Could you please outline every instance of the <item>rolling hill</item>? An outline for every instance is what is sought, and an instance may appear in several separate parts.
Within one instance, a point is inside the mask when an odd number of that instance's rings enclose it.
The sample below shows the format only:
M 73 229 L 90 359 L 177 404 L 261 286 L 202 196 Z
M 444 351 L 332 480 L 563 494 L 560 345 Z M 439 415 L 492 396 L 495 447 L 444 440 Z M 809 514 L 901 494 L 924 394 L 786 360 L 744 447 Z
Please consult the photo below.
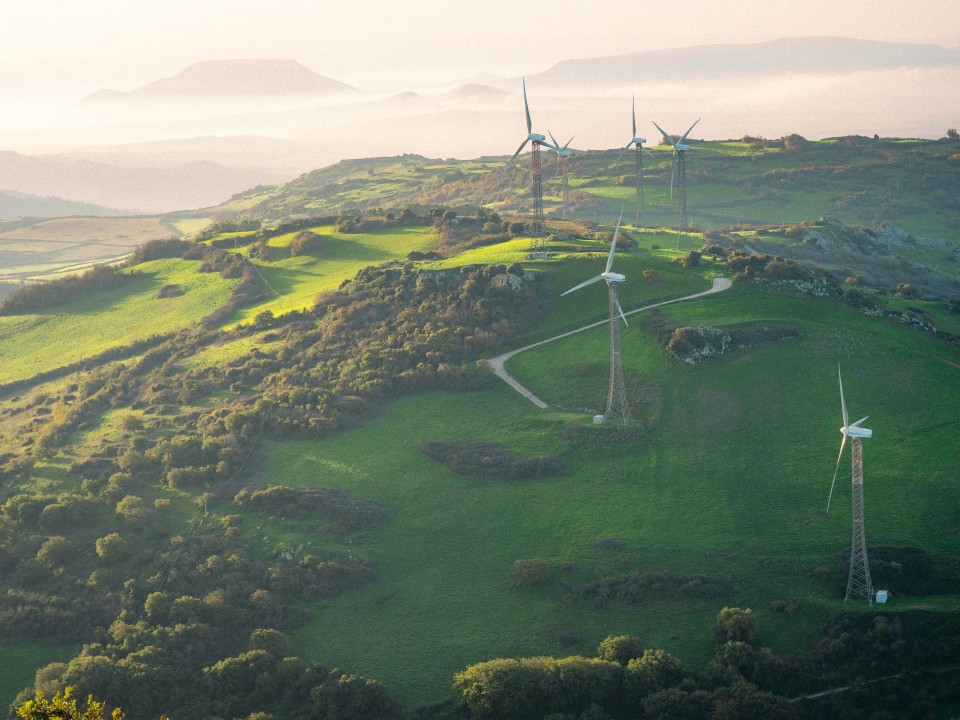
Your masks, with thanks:
M 575 156 L 580 204 L 569 222 L 553 221 L 548 257 L 531 259 L 522 224 L 526 175 L 496 173 L 502 159 L 461 163 L 410 156 L 351 161 L 313 172 L 290 184 L 244 192 L 220 209 L 199 243 L 167 240 L 147 244 L 122 270 L 100 270 L 103 285 L 54 285 L 0 316 L 1 566 L 0 645 L 18 667 L 0 669 L 3 688 L 42 682 L 72 684 L 144 717 L 175 710 L 183 718 L 287 712 L 307 697 L 318 716 L 343 702 L 389 709 L 388 695 L 423 717 L 473 717 L 450 691 L 453 674 L 486 660 L 536 656 L 592 656 L 605 636 L 629 634 L 690 668 L 711 668 L 689 682 L 790 696 L 893 673 L 918 662 L 912 642 L 934 624 L 948 640 L 958 611 L 960 500 L 955 409 L 960 398 L 957 303 L 943 296 L 957 284 L 953 217 L 906 188 L 915 182 L 930 192 L 954 193 L 953 144 L 850 139 L 816 143 L 796 152 L 759 140 L 700 144 L 688 196 L 703 224 L 678 251 L 669 227 L 626 229 L 616 268 L 628 277 L 619 298 L 625 310 L 703 290 L 717 273 L 736 279 L 732 290 L 631 317 L 621 337 L 634 421 L 624 429 L 590 423 L 606 396 L 608 341 L 603 326 L 517 355 L 507 367 L 550 406 L 538 409 L 485 371 L 480 359 L 602 319 L 608 308 L 600 286 L 562 299 L 558 294 L 603 267 L 611 228 L 594 223 L 631 199 L 609 152 Z M 837 361 L 852 412 L 869 413 L 875 434 L 866 447 L 867 539 L 895 601 L 883 610 L 842 604 L 851 503 L 840 482 L 829 515 L 823 512 L 838 443 Z M 757 623 L 756 651 L 716 644 L 712 630 L 723 607 L 751 608 Z M 670 218 L 663 160 L 652 168 L 652 215 Z M 897 212 L 915 233 L 855 226 L 859 218 Z M 681 340 L 711 336 L 738 340 L 685 355 Z M 883 192 L 899 177 L 908 213 Z M 857 622 L 873 633 L 854 651 Z M 943 656 L 934 642 L 924 648 L 932 664 Z

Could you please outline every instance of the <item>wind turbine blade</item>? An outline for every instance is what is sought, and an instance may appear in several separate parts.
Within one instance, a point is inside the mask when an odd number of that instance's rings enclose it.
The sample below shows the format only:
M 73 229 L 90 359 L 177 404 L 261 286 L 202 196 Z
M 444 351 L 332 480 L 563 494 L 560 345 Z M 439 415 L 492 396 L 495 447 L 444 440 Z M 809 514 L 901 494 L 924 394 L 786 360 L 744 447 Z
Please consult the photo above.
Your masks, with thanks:
M 529 139 L 525 139 L 504 168 L 504 172 L 510 168 L 515 160 L 519 154 L 523 149 L 527 143 Z
M 698 118 L 683 135 L 678 141 L 678 143 L 683 143 L 686 138 L 701 118 Z
M 559 144 L 556 140 L 552 133 L 548 129 L 548 133 L 553 143 L 554 147 L 559 148 Z
M 633 143 L 632 139 L 620 152 L 617 157 L 616 162 L 619 162 L 626 151 Z
M 598 275 L 588 280 L 583 282 L 561 294 L 562 297 L 566 295 L 582 288 L 600 281 L 604 278 Z
M 637 136 L 636 124 L 635 103 L 635 94 L 632 97 L 632 138 Z
M 665 139 L 667 139 L 670 144 L 674 146 L 676 145 L 671 135 L 665 132 L 660 126 L 653 122 L 655 126 Z
M 641 146 L 643 151 L 644 152 L 648 155 L 653 158 L 656 158 L 657 156 L 649 150 L 644 147 Z
M 566 150 L 574 138 L 576 136 L 571 136 L 571 137 L 562 147 L 562 149 Z
M 619 314 L 625 325 L 629 326 L 625 315 L 620 305 L 618 299 L 616 302 L 616 307 Z
M 842 413 L 843 427 L 846 428 L 849 422 L 848 417 L 848 413 L 844 397 L 842 385 L 842 377 L 840 374 L 840 369 L 838 364 L 838 376 L 839 382 Z
M 525 110 L 526 118 L 526 123 L 528 134 L 532 133 L 532 123 L 528 105 L 526 92 L 525 85 L 525 76 L 523 79 L 523 93 Z
M 837 476 L 845 445 L 847 437 L 848 435 L 844 434 L 836 465 L 835 472 L 828 497 L 828 501 L 826 510 L 829 512 L 830 503 L 832 498 L 832 494 Z
M 613 264 L 620 224 L 624 210 L 622 207 L 617 223 L 614 235 L 612 239 L 610 252 L 608 258 L 606 265 L 605 272 L 610 272 Z
M 852 427 L 859 427 L 861 423 L 865 421 L 870 416 L 865 416 L 851 425 L 849 426 Z

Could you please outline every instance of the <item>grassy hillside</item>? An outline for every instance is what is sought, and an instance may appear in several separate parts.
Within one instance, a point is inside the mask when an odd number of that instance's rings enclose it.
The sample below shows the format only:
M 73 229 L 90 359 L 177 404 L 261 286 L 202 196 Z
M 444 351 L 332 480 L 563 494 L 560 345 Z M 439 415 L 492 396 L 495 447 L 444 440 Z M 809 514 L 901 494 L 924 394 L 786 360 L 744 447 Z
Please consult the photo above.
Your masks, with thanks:
M 446 699 L 453 673 L 472 663 L 503 656 L 591 654 L 606 635 L 628 632 L 699 667 L 713 657 L 713 620 L 724 605 L 754 608 L 762 645 L 787 654 L 811 648 L 826 617 L 844 607 L 842 561 L 849 546 L 849 460 L 844 458 L 830 514 L 823 513 L 840 438 L 836 367 L 842 365 L 851 415 L 869 414 L 874 437 L 864 443 L 869 545 L 920 548 L 948 591 L 960 573 L 960 493 L 955 411 L 960 395 L 956 305 L 941 298 L 957 281 L 948 271 L 922 272 L 931 257 L 956 254 L 952 244 L 926 244 L 823 222 L 758 232 L 695 232 L 675 251 L 670 230 L 626 231 L 614 267 L 627 276 L 620 297 L 625 310 L 707 289 L 714 274 L 735 272 L 722 255 L 753 265 L 728 292 L 631 316 L 622 334 L 624 369 L 636 419 L 626 432 L 589 422 L 607 398 L 608 337 L 604 326 L 515 355 L 507 369 L 551 406 L 543 412 L 482 370 L 477 360 L 605 318 L 607 297 L 601 284 L 561 298 L 560 292 L 601 271 L 610 231 L 577 219 L 550 240 L 550 256 L 528 259 L 529 239 L 488 213 L 481 218 L 436 215 L 404 224 L 382 217 L 311 224 L 287 233 L 274 227 L 208 236 L 221 260 L 263 284 L 215 324 L 197 325 L 245 282 L 198 270 L 218 255 L 207 247 L 190 248 L 204 260 L 159 259 L 135 266 L 127 283 L 48 311 L 0 317 L 1 382 L 27 381 L 0 399 L 0 565 L 7 569 L 0 604 L 0 640 L 31 665 L 68 658 L 46 674 L 86 690 L 96 680 L 120 702 L 145 671 L 178 691 L 256 660 L 252 629 L 282 630 L 294 655 L 378 680 L 407 707 Z M 522 458 L 545 458 L 567 472 L 549 477 L 469 477 L 424 454 L 425 445 L 498 443 Z M 704 326 L 754 341 L 692 365 L 667 353 L 662 330 Z M 52 379 L 36 376 L 144 337 L 168 333 L 172 336 L 128 357 Z M 615 598 L 611 586 L 656 571 L 693 589 L 679 594 L 652 591 L 635 603 Z M 890 610 L 958 611 L 957 595 L 896 593 Z M 731 143 L 717 149 L 724 162 L 761 164 L 782 153 Z M 534 587 L 511 581 L 517 560 L 543 562 L 550 580 Z M 185 713 L 243 716 L 248 706 L 205 697 Z M 611 183 L 582 189 L 610 205 L 625 191 Z M 165 707 L 167 693 L 134 695 L 147 715 Z M 315 249 L 298 255 L 290 250 L 303 229 L 321 237 Z M 357 175 L 352 191 L 387 197 L 387 181 L 363 183 Z M 480 163 L 449 181 L 464 189 L 486 172 Z M 0 664 L 3 692 L 30 674 Z M 307 491 L 273 507 L 268 487 Z M 727 248 L 714 259 L 686 254 L 702 244 Z M 306 211 L 322 207 L 325 195 L 303 188 Z M 35 647 L 20 635 L 39 616 Z M 896 283 L 916 283 L 925 297 L 914 297 Z M 430 166 L 408 174 L 448 172 L 449 165 Z M 791 331 L 777 340 L 768 328 Z
M 708 628 L 720 604 L 754 607 L 765 643 L 782 652 L 797 652 L 812 644 L 825 613 L 843 608 L 837 559 L 849 544 L 849 454 L 843 462 L 830 515 L 823 513 L 840 438 L 835 364 L 843 362 L 850 412 L 870 414 L 875 436 L 865 447 L 868 540 L 873 545 L 923 546 L 947 569 L 960 572 L 954 411 L 960 395 L 954 351 L 936 341 L 829 301 L 808 300 L 754 288 L 739 288 L 727 294 L 670 307 L 665 313 L 677 323 L 724 325 L 790 321 L 800 328 L 802 338 L 685 367 L 670 360 L 637 319 L 622 337 L 627 381 L 656 387 L 655 421 L 646 434 L 602 449 L 587 449 L 570 439 L 567 426 L 604 407 L 606 384 L 606 330 L 601 328 L 516 356 L 507 367 L 553 407 L 585 408 L 576 412 L 540 411 L 505 387 L 466 396 L 430 395 L 395 404 L 375 424 L 331 439 L 278 444 L 271 449 L 267 473 L 282 484 L 332 483 L 364 497 L 378 498 L 391 508 L 390 522 L 349 549 L 379 562 L 384 576 L 367 590 L 333 602 L 294 638 L 296 648 L 382 679 L 408 702 L 442 698 L 453 669 L 487 657 L 589 653 L 607 633 L 633 633 L 694 663 L 703 663 L 713 650 Z M 572 463 L 570 475 L 542 480 L 484 481 L 458 476 L 418 453 L 428 441 L 499 442 L 524 455 L 561 454 Z M 627 604 L 570 600 L 566 591 L 577 584 L 654 569 L 731 578 L 736 591 L 721 600 Z M 515 559 L 547 561 L 554 577 L 546 588 L 514 590 L 508 580 Z M 797 601 L 801 612 L 789 618 L 770 611 L 771 602 Z M 901 608 L 930 601 L 900 598 Z M 830 569 L 826 579 L 813 573 L 819 566 Z
M 65 307 L 18 315 L 0 316 L 0 362 L 3 366 L 2 383 L 25 379 L 96 355 L 112 348 L 193 325 L 226 301 L 236 281 L 221 279 L 218 275 L 197 273 L 199 261 L 159 260 L 137 266 L 131 282 L 107 292 L 81 298 Z M 158 298 L 157 294 L 165 285 L 179 285 L 183 293 L 176 297 Z
M 251 320 L 259 312 L 269 311 L 276 315 L 311 307 L 318 294 L 336 289 L 344 281 L 364 267 L 402 258 L 412 251 L 428 249 L 438 241 L 433 227 L 408 227 L 366 234 L 345 234 L 336 232 L 334 225 L 319 225 L 273 237 L 266 243 L 268 260 L 252 258 L 267 289 L 263 301 L 244 308 L 231 317 L 227 322 L 243 322 Z M 290 256 L 289 244 L 296 234 L 304 231 L 317 233 L 330 240 L 323 251 L 304 255 Z
M 849 224 L 873 226 L 888 223 L 900 224 L 909 234 L 957 239 L 959 229 L 956 222 L 957 166 L 960 145 L 955 141 L 908 141 L 854 136 L 820 141 L 746 139 L 739 141 L 694 141 L 695 151 L 687 160 L 688 210 L 692 223 L 705 228 L 730 228 L 758 224 L 789 224 L 829 215 Z M 502 158 L 440 161 L 409 155 L 396 158 L 377 158 L 346 161 L 304 175 L 289 184 L 248 190 L 219 207 L 214 214 L 221 217 L 253 217 L 273 221 L 279 218 L 333 214 L 380 207 L 431 206 L 438 204 L 469 209 L 482 205 L 506 214 L 529 215 L 529 169 L 523 159 L 506 174 L 501 173 Z M 628 152 L 617 161 L 619 151 L 592 151 L 574 154 L 569 161 L 572 207 L 568 217 L 599 221 L 634 203 L 634 157 Z M 653 147 L 658 159 L 644 158 L 648 226 L 669 226 L 677 223 L 676 197 L 670 198 L 671 155 L 668 147 Z M 545 207 L 548 216 L 560 217 L 560 175 L 548 152 L 543 163 Z

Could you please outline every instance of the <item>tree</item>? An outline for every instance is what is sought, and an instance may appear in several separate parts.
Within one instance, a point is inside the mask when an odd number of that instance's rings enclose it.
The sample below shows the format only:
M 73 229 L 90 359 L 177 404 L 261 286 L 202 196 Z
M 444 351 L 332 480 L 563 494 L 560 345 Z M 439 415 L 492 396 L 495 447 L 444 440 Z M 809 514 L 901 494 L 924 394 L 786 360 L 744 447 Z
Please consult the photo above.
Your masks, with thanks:
M 277 659 L 281 659 L 289 655 L 289 646 L 285 636 L 280 631 L 272 629 L 255 629 L 250 636 L 250 644 L 251 650 L 261 650 L 265 651 Z
M 951 128 L 947 130 L 946 136 L 948 139 L 955 140 L 960 139 L 960 134 L 955 128 Z
M 631 635 L 607 636 L 598 647 L 597 656 L 604 660 L 618 663 L 625 666 L 633 659 L 642 657 L 644 653 L 644 646 L 640 638 Z
M 751 646 L 756 639 L 757 631 L 756 621 L 750 608 L 744 609 L 733 607 L 724 607 L 717 616 L 717 623 L 714 630 L 714 635 L 717 642 L 722 644 L 733 641 L 746 643 Z
M 95 544 L 97 556 L 107 563 L 119 562 L 128 558 L 130 554 L 130 550 L 126 541 L 120 534 L 115 532 L 98 539 Z
M 86 709 L 81 713 L 77 705 L 76 699 L 72 696 L 73 688 L 69 686 L 61 693 L 57 692 L 51 700 L 47 701 L 42 690 L 37 689 L 34 700 L 29 700 L 16 708 L 17 716 L 26 720 L 104 720 L 104 704 L 93 700 L 92 696 L 88 696 Z M 123 720 L 124 715 L 121 709 L 115 707 L 110 716 L 114 720 Z
M 61 536 L 57 535 L 48 538 L 43 544 L 38 551 L 36 557 L 38 561 L 51 568 L 55 568 L 62 567 L 72 557 L 74 550 L 72 543 Z

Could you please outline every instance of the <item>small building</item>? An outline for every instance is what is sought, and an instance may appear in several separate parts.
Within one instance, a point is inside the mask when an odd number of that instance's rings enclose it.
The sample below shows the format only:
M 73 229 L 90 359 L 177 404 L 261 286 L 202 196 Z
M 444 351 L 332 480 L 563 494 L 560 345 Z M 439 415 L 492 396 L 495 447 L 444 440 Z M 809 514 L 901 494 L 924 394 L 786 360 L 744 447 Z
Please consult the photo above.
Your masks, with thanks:
M 878 604 L 884 604 L 888 602 L 889 596 L 889 592 L 886 590 L 877 590 L 875 599 Z

